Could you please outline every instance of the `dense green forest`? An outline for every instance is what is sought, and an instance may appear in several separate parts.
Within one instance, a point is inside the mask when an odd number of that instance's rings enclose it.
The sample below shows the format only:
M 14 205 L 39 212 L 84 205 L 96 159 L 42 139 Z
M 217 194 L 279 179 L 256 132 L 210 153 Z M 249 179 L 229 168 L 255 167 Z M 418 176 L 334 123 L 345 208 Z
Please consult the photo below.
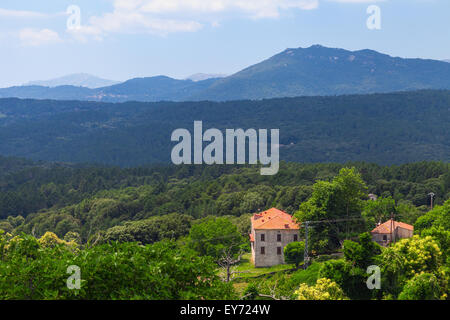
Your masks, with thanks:
M 157 166 L 128 169 L 109 167 L 40 163 L 10 158 L 0 158 L 1 175 L 0 268 L 0 298 L 5 299 L 448 299 L 450 231 L 450 164 L 441 162 L 423 162 L 394 166 L 383 166 L 368 163 L 316 164 L 281 163 L 280 172 L 274 176 L 261 176 L 256 166 Z M 307 268 L 303 270 L 305 242 L 293 242 L 283 249 L 288 264 L 256 270 L 249 262 L 249 233 L 251 213 L 274 206 L 291 213 L 299 223 L 353 217 L 351 223 L 325 223 L 312 228 L 308 236 L 310 255 Z M 377 222 L 389 220 L 392 213 L 397 220 L 415 225 L 414 237 L 401 240 L 384 249 L 371 240 L 369 232 Z M 369 276 L 365 269 L 376 264 L 381 270 L 381 289 L 371 290 L 366 285 Z M 74 289 L 65 284 L 69 276 L 67 268 L 75 266 L 81 270 L 80 286 Z M 435 192 L 434 209 L 430 210 L 428 192 Z M 368 193 L 377 194 L 377 200 L 371 200 Z
M 424 162 L 394 166 L 383 166 L 366 163 L 328 164 L 311 164 L 281 163 L 280 172 L 274 176 L 261 176 L 256 166 L 172 166 L 156 166 L 133 168 L 82 166 L 73 166 L 61 164 L 36 163 L 8 158 L 0 158 L 0 166 L 4 168 L 0 177 L 0 224 L 7 232 L 15 229 L 40 236 L 47 231 L 54 231 L 60 238 L 70 231 L 78 232 L 85 241 L 96 232 L 129 222 L 173 214 L 181 214 L 197 219 L 209 216 L 230 216 L 237 217 L 275 206 L 292 214 L 312 195 L 314 183 L 318 180 L 330 181 L 343 167 L 355 166 L 368 186 L 366 194 L 373 193 L 382 198 L 391 197 L 398 207 L 398 216 L 411 224 L 429 206 L 430 200 L 427 193 L 435 192 L 435 204 L 442 204 L 444 200 L 450 198 L 450 164 L 441 162 Z
M 364 161 L 382 164 L 397 164 L 428 160 L 450 161 L 450 111 L 450 91 L 425 91 L 381 94 L 315 97 L 284 98 L 254 101 L 207 102 L 165 102 L 149 103 L 129 102 L 116 104 L 75 101 L 0 99 L 0 154 L 40 160 L 80 163 L 95 163 L 131 167 L 153 163 L 169 163 L 171 151 L 175 144 L 170 139 L 174 129 L 185 128 L 192 132 L 194 120 L 202 120 L 204 129 L 212 128 L 225 129 L 280 129 L 280 160 L 305 163 L 316 162 L 329 162 Z

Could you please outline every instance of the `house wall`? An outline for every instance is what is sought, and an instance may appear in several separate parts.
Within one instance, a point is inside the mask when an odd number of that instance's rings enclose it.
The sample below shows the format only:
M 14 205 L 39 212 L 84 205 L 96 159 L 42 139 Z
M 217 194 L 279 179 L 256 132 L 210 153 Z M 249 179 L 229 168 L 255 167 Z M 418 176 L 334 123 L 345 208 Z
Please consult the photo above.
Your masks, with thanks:
M 413 236 L 413 230 L 403 229 L 405 228 L 398 227 L 396 230 L 396 238 L 399 239 L 405 238 L 409 238 Z
M 389 233 L 385 234 L 372 234 L 372 240 L 376 242 L 382 246 L 388 246 L 391 241 L 391 235 L 392 234 Z M 393 241 L 394 241 L 405 238 L 409 238 L 413 236 L 413 231 L 399 227 L 397 227 L 393 235 Z M 388 237 L 386 241 L 383 240 L 383 236 L 384 236 Z
M 297 234 L 298 240 L 300 240 L 299 235 L 299 230 L 252 230 L 255 240 L 252 246 L 252 259 L 255 267 L 269 267 L 274 265 L 285 264 L 283 251 L 285 246 L 290 243 L 294 241 L 294 235 Z M 277 241 L 277 235 L 281 233 L 281 242 Z M 261 241 L 261 234 L 265 234 L 265 241 Z M 261 247 L 265 247 L 265 254 L 261 254 Z M 279 256 L 277 253 L 277 249 L 279 246 L 281 249 L 281 253 Z
M 386 234 L 372 234 L 372 240 L 376 242 L 380 245 L 383 246 L 387 246 L 391 241 L 391 237 L 390 233 Z M 387 240 L 383 240 L 383 236 L 386 236 Z

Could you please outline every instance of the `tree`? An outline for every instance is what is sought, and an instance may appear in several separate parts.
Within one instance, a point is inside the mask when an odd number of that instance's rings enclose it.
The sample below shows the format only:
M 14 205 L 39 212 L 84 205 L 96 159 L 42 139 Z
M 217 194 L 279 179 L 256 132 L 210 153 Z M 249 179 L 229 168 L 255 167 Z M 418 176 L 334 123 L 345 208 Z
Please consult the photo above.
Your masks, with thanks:
M 76 253 L 64 244 L 44 246 L 32 236 L 24 235 L 10 239 L 0 233 L 0 299 L 80 299 L 85 300 L 114 299 L 232 299 L 237 297 L 231 284 L 225 283 L 217 276 L 217 266 L 211 257 L 200 257 L 197 252 L 169 241 L 143 246 L 136 243 L 122 243 L 114 242 L 83 249 Z M 78 267 L 81 272 L 81 289 L 70 290 L 66 284 L 68 278 L 67 269 L 72 265 Z
M 243 197 L 242 202 L 240 206 L 242 214 L 243 213 L 252 213 L 258 211 L 265 206 L 265 201 L 261 194 L 256 192 L 247 192 Z
M 193 225 L 189 233 L 188 242 L 189 247 L 197 251 L 200 255 L 213 257 L 217 262 L 222 256 L 224 250 L 231 250 L 231 255 L 237 255 L 246 243 L 244 239 L 236 227 L 229 219 L 225 218 L 208 217 L 200 222 Z
M 225 278 L 225 282 L 229 282 L 234 274 L 242 272 L 234 271 L 231 268 L 242 260 L 241 259 L 243 253 L 241 250 L 236 258 L 234 253 L 233 246 L 232 244 L 229 248 L 224 249 L 221 257 L 219 258 L 217 262 L 220 267 L 225 270 L 226 274 Z
M 299 222 L 341 219 L 347 220 L 341 223 L 331 222 L 315 224 L 310 233 L 311 247 L 319 252 L 333 250 L 342 246 L 343 240 L 349 236 L 350 231 L 349 226 L 352 225 L 362 229 L 357 220 L 348 221 L 351 219 L 360 219 L 363 200 L 366 196 L 367 186 L 355 168 L 342 168 L 332 182 L 323 181 L 319 181 L 314 184 L 312 194 L 309 200 L 301 204 L 299 210 L 294 216 Z
M 377 243 L 372 240 L 370 233 L 366 232 L 367 233 L 362 233 L 359 237 L 359 243 L 354 242 L 349 240 L 344 241 L 344 246 L 343 251 L 345 260 L 351 262 L 354 266 L 365 269 L 370 265 L 374 263 L 375 257 L 381 253 L 381 247 Z
M 81 245 L 81 237 L 79 233 L 71 231 L 70 231 L 66 233 L 64 237 L 64 241 L 69 242 L 73 242 L 79 245 Z
M 363 269 L 354 266 L 351 262 L 342 259 L 340 260 L 332 260 L 324 262 L 319 271 L 319 277 L 329 279 L 334 282 L 336 282 L 346 295 L 351 299 L 370 299 L 372 294 L 366 285 L 367 275 Z
M 149 244 L 166 239 L 177 239 L 188 234 L 192 221 L 192 217 L 175 213 L 162 216 L 153 217 L 144 220 L 127 222 L 123 225 L 113 227 L 105 231 L 102 235 L 102 242 L 118 241 L 123 242 L 138 242 L 142 244 Z
M 411 238 L 400 240 L 393 245 L 384 249 L 378 259 L 382 274 L 383 291 L 389 294 L 396 296 L 401 292 L 405 284 L 417 274 L 426 273 L 434 274 L 437 278 L 442 288 L 446 288 L 448 281 L 448 272 L 444 266 L 443 255 L 438 243 L 431 236 L 421 237 L 416 235 Z
M 372 200 L 365 201 L 364 208 L 361 215 L 365 218 L 366 225 L 369 230 L 375 227 L 378 222 L 384 222 L 390 219 L 392 213 L 396 213 L 395 200 L 390 197 L 385 198 L 381 197 L 374 201 Z
M 432 226 L 438 227 L 442 227 L 446 230 L 450 230 L 450 199 L 441 206 L 437 206 L 432 210 L 431 210 L 424 215 L 418 218 L 414 225 L 415 231 L 420 232 L 425 229 L 431 228 Z
M 38 241 L 40 245 L 44 248 L 51 248 L 60 245 L 66 245 L 75 247 L 78 245 L 74 242 L 68 242 L 59 238 L 58 237 L 55 233 L 51 232 L 46 232 Z
M 310 286 L 304 283 L 300 285 L 299 289 L 295 293 L 297 296 L 298 300 L 348 300 L 344 293 L 338 285 L 334 282 L 329 279 L 325 278 L 319 278 L 315 286 Z
M 305 244 L 302 240 L 302 242 L 292 242 L 285 246 L 284 249 L 284 254 L 285 262 L 291 264 L 295 264 L 296 269 L 298 269 L 300 262 L 301 264 L 304 260 L 304 256 Z
M 439 286 L 439 283 L 435 275 L 428 273 L 420 273 L 422 274 L 417 274 L 411 279 L 407 282 L 403 289 L 398 298 L 400 300 L 437 300 L 441 298 L 441 289 Z M 446 295 L 442 297 L 443 299 Z

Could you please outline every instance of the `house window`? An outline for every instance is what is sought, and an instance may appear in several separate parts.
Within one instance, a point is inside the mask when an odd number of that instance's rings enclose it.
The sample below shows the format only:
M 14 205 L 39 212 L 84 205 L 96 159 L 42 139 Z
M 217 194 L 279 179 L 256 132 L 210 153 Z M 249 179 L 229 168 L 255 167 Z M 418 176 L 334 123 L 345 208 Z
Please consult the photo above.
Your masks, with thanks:
M 265 241 L 265 234 L 261 234 L 261 241 Z
M 383 235 L 383 241 L 387 241 L 387 235 Z
M 282 251 L 281 249 L 283 249 L 281 247 L 277 247 L 277 255 L 281 255 Z
M 298 236 L 296 233 L 294 236 L 294 241 L 298 241 Z
M 265 247 L 261 247 L 260 250 L 261 254 L 264 255 L 265 253 Z
M 277 234 L 277 242 L 281 242 L 281 234 Z

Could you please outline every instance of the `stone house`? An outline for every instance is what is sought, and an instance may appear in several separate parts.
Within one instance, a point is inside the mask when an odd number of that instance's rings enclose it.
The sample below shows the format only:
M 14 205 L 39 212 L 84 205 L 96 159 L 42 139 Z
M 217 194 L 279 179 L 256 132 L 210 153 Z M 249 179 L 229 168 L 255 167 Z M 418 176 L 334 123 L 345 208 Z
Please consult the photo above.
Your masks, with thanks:
M 250 235 L 252 258 L 252 262 L 255 267 L 268 267 L 285 263 L 283 250 L 285 246 L 290 243 L 295 241 L 299 241 L 299 225 L 294 222 L 292 216 L 287 213 L 272 207 L 271 209 L 255 214 L 251 217 L 251 231 Z
M 413 236 L 414 226 L 405 223 L 394 221 L 392 218 L 384 223 L 379 225 L 371 231 L 372 240 L 376 242 L 382 246 L 388 246 L 392 242 L 405 238 L 409 238 Z

